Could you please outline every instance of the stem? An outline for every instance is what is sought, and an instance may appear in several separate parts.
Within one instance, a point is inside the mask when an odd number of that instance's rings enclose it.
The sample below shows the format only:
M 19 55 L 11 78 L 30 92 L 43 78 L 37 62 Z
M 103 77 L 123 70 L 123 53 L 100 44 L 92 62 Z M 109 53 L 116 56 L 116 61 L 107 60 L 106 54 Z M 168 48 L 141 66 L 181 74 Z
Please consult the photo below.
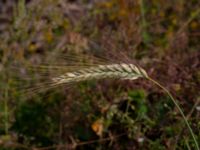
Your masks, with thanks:
M 139 3 L 140 1 L 140 6 L 141 16 L 142 22 L 141 20 L 142 32 L 142 37 L 145 43 L 148 43 L 149 42 L 149 38 L 148 35 L 149 37 L 147 30 L 147 24 L 145 16 L 146 10 L 144 3 L 144 0 L 140 0 Z
M 179 105 L 168 90 L 163 86 L 159 83 L 153 79 L 149 77 L 146 78 L 151 81 L 165 91 L 171 99 L 179 111 L 184 120 L 184 121 L 186 124 L 188 128 L 193 139 L 195 143 L 196 149 L 199 150 L 200 150 L 198 143 L 196 139 L 193 131 L 190 125 L 189 124 L 189 123 L 187 119 Z
M 8 135 L 8 85 L 5 90 L 4 104 L 4 125 L 5 135 Z

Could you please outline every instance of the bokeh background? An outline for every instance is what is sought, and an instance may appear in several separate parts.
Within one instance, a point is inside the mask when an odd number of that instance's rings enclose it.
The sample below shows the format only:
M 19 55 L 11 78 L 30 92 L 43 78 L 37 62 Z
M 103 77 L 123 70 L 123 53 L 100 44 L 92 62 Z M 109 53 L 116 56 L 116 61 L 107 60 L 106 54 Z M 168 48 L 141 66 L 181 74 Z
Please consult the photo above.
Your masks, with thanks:
M 69 50 L 78 52 L 94 49 L 126 53 L 128 57 L 142 66 L 155 79 L 170 90 L 179 103 L 187 117 L 198 141 L 200 141 L 200 91 L 199 87 L 200 83 L 200 0 L 194 0 L 79 0 L 0 0 L 0 150 L 7 150 L 56 150 L 77 149 L 84 150 L 93 149 L 102 150 L 106 149 L 121 150 L 127 150 L 142 149 L 146 150 L 183 149 L 194 149 L 194 143 L 177 109 L 165 93 L 150 82 L 140 79 L 132 82 L 128 81 L 105 80 L 84 82 L 70 87 L 64 86 L 37 93 L 30 97 L 25 91 L 34 87 L 35 83 L 42 82 L 39 77 L 42 71 L 29 69 L 35 65 L 40 65 L 44 63 L 60 65 L 57 56 L 63 55 Z

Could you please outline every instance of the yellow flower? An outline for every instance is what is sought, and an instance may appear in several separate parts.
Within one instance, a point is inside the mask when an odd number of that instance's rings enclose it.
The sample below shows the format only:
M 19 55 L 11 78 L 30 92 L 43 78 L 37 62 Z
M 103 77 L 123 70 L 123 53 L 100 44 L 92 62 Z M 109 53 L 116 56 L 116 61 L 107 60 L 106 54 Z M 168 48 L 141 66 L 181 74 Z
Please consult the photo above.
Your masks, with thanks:
M 37 49 L 39 47 L 35 44 L 30 44 L 28 48 L 29 51 L 31 52 L 35 52 Z
M 45 33 L 44 36 L 47 42 L 50 43 L 53 41 L 53 35 L 51 31 L 49 31 Z
M 92 130 L 97 134 L 95 135 L 102 136 L 103 130 L 103 120 L 101 119 L 99 119 L 95 121 L 91 126 Z

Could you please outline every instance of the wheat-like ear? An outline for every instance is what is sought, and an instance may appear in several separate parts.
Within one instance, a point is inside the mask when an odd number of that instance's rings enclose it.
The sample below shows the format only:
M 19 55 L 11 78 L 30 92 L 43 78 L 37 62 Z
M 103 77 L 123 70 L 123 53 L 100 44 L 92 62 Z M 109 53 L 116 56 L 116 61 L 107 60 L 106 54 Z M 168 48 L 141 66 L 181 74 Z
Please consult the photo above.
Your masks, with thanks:
M 145 70 L 133 64 L 129 64 L 123 63 L 121 64 L 115 64 L 103 65 L 99 65 L 95 67 L 91 67 L 84 69 L 79 70 L 71 72 L 67 72 L 64 74 L 57 77 L 52 78 L 53 84 L 56 85 L 67 83 L 77 82 L 94 79 L 110 78 L 125 79 L 123 80 L 127 79 L 132 80 L 137 79 L 140 77 L 142 77 L 147 78 L 148 76 Z

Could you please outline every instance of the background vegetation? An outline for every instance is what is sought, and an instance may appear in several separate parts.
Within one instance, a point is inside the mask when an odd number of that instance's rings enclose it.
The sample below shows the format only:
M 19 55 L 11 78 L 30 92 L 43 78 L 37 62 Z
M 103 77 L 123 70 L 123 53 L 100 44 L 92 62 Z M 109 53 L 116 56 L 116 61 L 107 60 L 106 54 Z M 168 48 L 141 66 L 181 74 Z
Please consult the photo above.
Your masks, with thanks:
M 170 90 L 179 102 L 195 133 L 196 138 L 200 142 L 200 94 L 199 90 L 200 80 L 200 6 L 199 0 L 98 0 L 0 0 L 0 150 L 15 150 L 30 149 L 34 150 L 93 149 L 125 149 L 129 150 L 140 149 L 148 150 L 179 149 L 194 149 L 194 143 L 178 111 L 167 95 L 150 83 L 141 79 L 134 82 L 105 80 L 84 82 L 70 87 L 64 86 L 39 93 L 32 97 L 23 92 L 24 88 L 18 88 L 28 84 L 30 85 L 41 80 L 36 75 L 41 72 L 37 70 L 27 74 L 25 66 L 39 65 L 45 62 L 56 64 L 59 60 L 54 55 L 61 55 L 69 50 L 80 52 L 84 49 L 101 49 L 125 52 L 129 57 L 146 69 L 149 75 L 157 80 Z M 13 64 L 18 64 L 17 71 L 13 69 Z M 22 81 L 29 77 L 33 82 Z

